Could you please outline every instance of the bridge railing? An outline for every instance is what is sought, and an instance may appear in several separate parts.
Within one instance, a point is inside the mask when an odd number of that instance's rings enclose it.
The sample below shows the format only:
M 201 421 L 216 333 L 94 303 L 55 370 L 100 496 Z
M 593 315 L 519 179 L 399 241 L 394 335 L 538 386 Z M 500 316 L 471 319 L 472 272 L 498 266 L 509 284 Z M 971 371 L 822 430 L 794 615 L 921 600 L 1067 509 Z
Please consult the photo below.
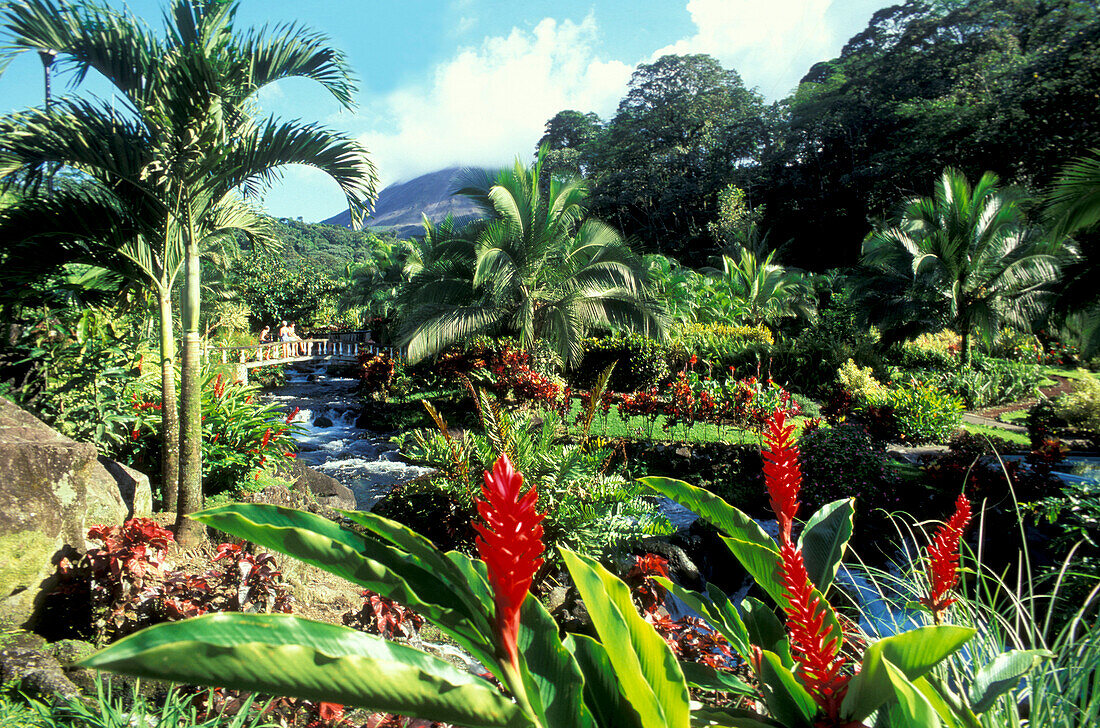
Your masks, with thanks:
M 224 347 L 208 347 L 204 349 L 205 358 L 208 363 L 212 360 L 224 364 L 262 366 L 267 363 L 275 364 L 290 361 L 318 358 L 330 358 L 348 360 L 355 360 L 362 351 L 374 354 L 387 354 L 395 360 L 404 359 L 403 354 L 400 350 L 375 344 L 328 338 L 311 338 L 296 341 L 259 343 L 246 346 Z

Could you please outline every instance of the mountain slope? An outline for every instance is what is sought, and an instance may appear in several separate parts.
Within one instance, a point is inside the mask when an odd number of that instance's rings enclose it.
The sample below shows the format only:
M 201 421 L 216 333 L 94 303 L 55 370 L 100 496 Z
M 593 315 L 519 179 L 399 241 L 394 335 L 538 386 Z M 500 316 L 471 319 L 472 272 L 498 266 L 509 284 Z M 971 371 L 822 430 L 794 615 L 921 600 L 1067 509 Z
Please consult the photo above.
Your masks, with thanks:
M 420 176 L 406 182 L 389 185 L 379 193 L 374 213 L 365 223 L 367 228 L 391 231 L 400 238 L 423 234 L 421 213 L 437 223 L 451 213 L 457 220 L 471 219 L 480 215 L 475 204 L 466 198 L 451 195 L 454 178 L 463 168 L 452 167 Z M 350 228 L 350 214 L 346 210 L 322 222 Z

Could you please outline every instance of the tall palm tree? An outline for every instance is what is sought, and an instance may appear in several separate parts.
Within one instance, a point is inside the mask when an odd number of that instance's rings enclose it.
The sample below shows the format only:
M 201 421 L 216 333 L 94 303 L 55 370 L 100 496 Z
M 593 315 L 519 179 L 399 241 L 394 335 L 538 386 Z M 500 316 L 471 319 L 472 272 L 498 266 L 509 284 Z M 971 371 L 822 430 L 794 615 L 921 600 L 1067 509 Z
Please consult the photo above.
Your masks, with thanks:
M 413 361 L 471 336 L 484 333 L 511 334 L 529 348 L 538 340 L 545 341 L 566 365 L 575 365 L 581 359 L 581 339 L 593 328 L 619 326 L 663 337 L 665 327 L 664 314 L 646 292 L 643 262 L 616 231 L 599 221 L 584 218 L 585 187 L 582 181 L 551 179 L 544 199 L 540 179 L 544 152 L 529 169 L 519 162 L 491 177 L 481 172 L 469 172 L 460 183 L 457 191 L 478 203 L 487 218 L 442 244 L 448 249 L 414 279 L 405 298 L 409 305 L 400 337 Z
M 785 268 L 774 261 L 777 251 L 773 250 L 762 257 L 753 247 L 741 247 L 737 259 L 723 254 L 721 269 L 705 269 L 713 282 L 708 286 L 711 299 L 710 315 L 724 318 L 730 315 L 752 325 L 775 324 L 781 319 L 796 316 L 809 319 L 815 311 L 812 287 L 800 273 Z
M 1055 230 L 1062 234 L 1082 236 L 1093 245 L 1082 245 L 1082 260 L 1066 272 L 1066 280 L 1060 295 L 1060 308 L 1069 312 L 1069 316 L 1080 330 L 1082 351 L 1085 356 L 1093 356 L 1100 348 L 1100 301 L 1096 290 L 1097 270 L 1100 265 L 1100 251 L 1095 244 L 1100 227 L 1100 149 L 1092 149 L 1089 155 L 1074 160 L 1060 174 L 1048 197 L 1048 216 Z
M 74 139 L 68 156 L 48 161 L 80 167 L 100 165 L 103 154 L 127 154 L 143 157 L 140 172 L 119 182 L 136 187 L 161 206 L 164 237 L 182 245 L 184 289 L 181 301 L 184 341 L 181 371 L 180 449 L 181 459 L 177 530 L 184 541 L 198 534 L 198 526 L 183 518 L 201 504 L 200 335 L 201 254 L 205 223 L 236 189 L 254 194 L 285 164 L 306 164 L 323 170 L 342 187 L 356 222 L 374 197 L 375 171 L 360 144 L 314 125 L 254 118 L 254 94 L 265 85 L 291 76 L 316 80 L 344 105 L 350 105 L 353 84 L 344 57 L 329 47 L 327 38 L 295 25 L 237 33 L 233 24 L 238 3 L 215 0 L 174 0 L 168 12 L 164 37 L 155 36 L 132 14 L 91 5 L 60 3 L 49 0 L 26 0 L 8 5 L 0 16 L 13 51 L 52 49 L 76 68 L 79 79 L 92 69 L 106 77 L 128 105 L 129 122 L 145 142 L 135 149 L 103 148 L 95 135 Z
M 1062 262 L 1074 251 L 1054 238 L 1027 227 L 1015 196 L 998 188 L 998 177 L 988 172 L 973 187 L 959 170 L 947 169 L 936 184 L 933 196 L 911 200 L 895 225 L 874 230 L 864 243 L 862 264 L 867 268 L 861 286 L 871 320 L 890 330 L 906 326 L 909 334 L 948 324 L 960 334 L 962 345 L 962 362 L 968 366 L 971 361 L 971 337 L 976 333 L 989 340 L 1003 321 L 1025 330 L 1042 316 L 1052 296 L 1050 286 L 1057 278 Z

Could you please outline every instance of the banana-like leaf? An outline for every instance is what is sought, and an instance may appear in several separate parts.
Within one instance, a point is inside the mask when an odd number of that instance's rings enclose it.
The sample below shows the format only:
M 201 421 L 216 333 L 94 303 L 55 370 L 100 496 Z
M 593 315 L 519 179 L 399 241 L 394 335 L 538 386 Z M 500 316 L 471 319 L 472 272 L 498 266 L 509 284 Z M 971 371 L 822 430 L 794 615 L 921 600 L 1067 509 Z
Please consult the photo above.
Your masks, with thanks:
M 886 659 L 902 672 L 908 681 L 913 681 L 927 673 L 932 667 L 957 650 L 974 636 L 976 630 L 952 625 L 939 625 L 922 627 L 876 641 L 869 646 L 865 652 L 861 670 L 851 681 L 841 709 L 843 715 L 854 721 L 861 721 L 885 703 L 894 697 L 894 691 L 883 664 Z
M 802 686 L 792 672 L 783 665 L 778 655 L 766 650 L 762 651 L 759 675 L 761 689 L 770 714 L 785 726 L 792 728 L 812 728 L 813 718 L 817 711 L 817 706 L 812 696 Z
M 786 728 L 780 723 L 772 720 L 765 716 L 748 711 L 729 708 L 718 708 L 702 707 L 692 711 L 692 728 Z
M 1055 655 L 1047 650 L 1037 649 L 1035 650 L 1011 650 L 1000 654 L 992 661 L 978 670 L 969 689 L 969 698 L 973 712 L 982 713 L 990 709 L 999 697 L 1019 686 L 1020 679 L 1042 659 L 1051 658 Z
M 724 593 L 713 584 L 707 583 L 709 600 L 701 595 L 663 577 L 653 577 L 655 581 L 700 615 L 720 634 L 728 641 L 743 659 L 747 660 L 751 658 L 751 648 L 748 630 L 737 612 Z
M 600 728 L 642 728 L 643 724 L 637 711 L 626 698 L 606 650 L 601 643 L 585 635 L 579 634 L 570 634 L 562 643 L 575 657 L 584 675 L 584 692 L 586 705 L 590 707 L 596 723 Z
M 887 660 L 883 660 L 884 671 L 894 691 L 897 702 L 889 708 L 891 716 L 897 716 L 898 720 L 891 720 L 891 725 L 902 725 L 914 728 L 941 728 L 942 724 L 936 710 L 921 691 L 913 683 L 909 681 L 903 672 L 893 665 Z
M 826 593 L 833 582 L 853 532 L 854 500 L 849 498 L 836 501 L 822 507 L 809 520 L 799 539 L 798 546 L 802 551 L 805 564 L 811 581 L 822 594 Z
M 743 681 L 730 672 L 717 670 L 702 663 L 686 661 L 681 661 L 680 665 L 689 686 L 703 690 L 725 692 L 746 696 L 756 696 L 756 691 Z
M 645 728 L 688 728 L 690 721 L 688 689 L 678 662 L 668 646 L 652 626 L 642 619 L 633 603 L 627 586 L 593 559 L 561 549 L 566 566 L 583 600 L 603 645 L 612 645 L 607 654 L 623 692 L 637 711 Z
M 562 644 L 556 622 L 535 596 L 528 594 L 521 608 L 521 626 L 517 643 L 521 661 L 526 668 L 524 676 L 528 695 L 536 711 L 545 718 L 544 724 L 548 726 L 569 726 L 579 728 L 596 728 L 593 716 L 584 703 L 584 678 L 575 658 Z
M 470 590 L 467 580 L 455 581 L 447 578 L 448 570 L 439 571 L 437 565 L 378 540 L 365 537 L 317 515 L 298 510 L 262 504 L 233 503 L 200 512 L 192 516 L 195 520 L 313 565 L 394 600 L 416 611 L 451 636 L 487 667 L 499 669 L 491 637 L 493 631 L 479 598 Z
M 785 628 L 771 608 L 755 598 L 749 597 L 742 601 L 743 619 L 750 636 L 750 643 L 779 654 L 784 665 L 791 668 L 794 664 Z
M 744 540 L 736 537 L 722 536 L 723 541 L 758 585 L 779 605 L 785 604 L 786 592 L 781 580 L 781 564 L 779 552 L 774 541 L 769 536 L 766 543 Z
M 528 726 L 532 724 L 509 698 L 480 678 L 453 667 L 450 663 L 412 648 L 351 629 L 285 615 L 221 613 L 151 627 L 123 639 L 83 660 L 81 666 L 174 682 L 229 687 L 258 692 L 332 702 L 469 726 Z
M 727 503 L 721 498 L 705 490 L 676 479 L 650 476 L 639 479 L 641 483 L 696 513 L 705 520 L 720 529 L 731 537 L 767 548 L 772 550 L 776 549 L 774 540 L 764 532 L 756 522 L 745 513 Z

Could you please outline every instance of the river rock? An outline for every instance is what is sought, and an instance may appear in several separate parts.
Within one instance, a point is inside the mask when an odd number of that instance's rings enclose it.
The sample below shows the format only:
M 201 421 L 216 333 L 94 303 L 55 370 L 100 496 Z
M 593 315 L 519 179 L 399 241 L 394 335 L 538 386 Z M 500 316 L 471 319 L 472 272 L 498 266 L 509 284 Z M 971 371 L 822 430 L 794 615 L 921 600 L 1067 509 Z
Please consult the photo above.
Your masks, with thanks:
M 320 415 L 313 420 L 313 426 L 316 427 L 325 428 L 332 427 L 334 423 L 332 419 L 325 415 Z
M 17 690 L 36 697 L 53 698 L 58 696 L 69 699 L 77 699 L 81 697 L 81 691 L 65 672 L 64 668 L 57 658 L 48 652 L 48 648 L 44 641 L 36 635 L 23 633 L 15 635 L 4 643 L 0 652 L 0 682 L 14 686 Z
M 353 492 L 346 486 L 332 478 L 302 464 L 296 462 L 290 477 L 295 478 L 294 488 L 299 492 L 310 492 L 318 502 L 330 508 L 349 510 L 354 510 L 357 506 L 357 501 Z
M 0 567 L 0 621 L 33 626 L 44 595 L 53 587 L 56 564 L 63 553 L 72 548 L 83 551 L 93 545 L 84 540 L 89 526 L 101 524 L 120 525 L 130 514 L 148 513 L 152 502 L 147 477 L 113 462 L 110 470 L 101 463 L 94 446 L 65 437 L 8 400 L 0 397 L 0 501 L 4 506 L 0 511 Z M 121 473 L 122 484 L 111 472 Z

